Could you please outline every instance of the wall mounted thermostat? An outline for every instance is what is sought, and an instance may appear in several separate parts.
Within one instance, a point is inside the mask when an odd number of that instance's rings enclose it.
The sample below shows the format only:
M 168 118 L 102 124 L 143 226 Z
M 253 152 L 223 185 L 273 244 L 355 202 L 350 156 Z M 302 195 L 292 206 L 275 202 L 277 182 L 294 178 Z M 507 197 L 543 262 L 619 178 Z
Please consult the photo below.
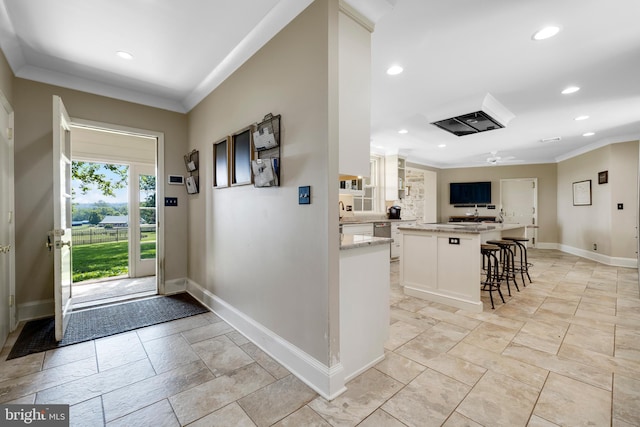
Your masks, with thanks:
M 184 177 L 180 175 L 168 175 L 168 184 L 173 185 L 184 185 Z

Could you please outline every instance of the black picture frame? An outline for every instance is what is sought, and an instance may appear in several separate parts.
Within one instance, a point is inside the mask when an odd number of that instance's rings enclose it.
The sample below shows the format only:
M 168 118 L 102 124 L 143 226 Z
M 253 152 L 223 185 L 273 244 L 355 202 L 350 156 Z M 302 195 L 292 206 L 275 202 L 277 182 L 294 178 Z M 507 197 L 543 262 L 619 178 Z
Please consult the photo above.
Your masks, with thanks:
M 251 162 L 253 159 L 253 140 L 252 135 L 253 125 L 236 133 L 231 136 L 230 160 L 230 186 L 248 185 L 253 183 L 252 176 Z
M 592 180 L 583 180 L 585 181 L 573 182 L 573 206 L 588 206 L 592 204 L 592 191 L 591 184 Z
M 608 183 L 608 171 L 603 171 L 598 173 L 598 184 L 604 184 Z
M 226 137 L 213 144 L 213 188 L 225 188 L 229 186 L 229 156 L 230 138 Z

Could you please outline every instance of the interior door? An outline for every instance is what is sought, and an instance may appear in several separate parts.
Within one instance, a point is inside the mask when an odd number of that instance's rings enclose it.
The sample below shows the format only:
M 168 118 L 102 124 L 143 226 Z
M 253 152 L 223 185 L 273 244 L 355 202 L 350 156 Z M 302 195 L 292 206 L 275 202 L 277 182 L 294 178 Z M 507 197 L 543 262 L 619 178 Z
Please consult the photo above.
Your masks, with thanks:
M 49 248 L 54 252 L 54 293 L 55 315 L 55 337 L 57 341 L 62 340 L 68 323 L 72 305 L 71 285 L 72 281 L 71 246 L 71 217 L 72 213 L 71 204 L 71 134 L 70 119 L 61 98 L 53 95 L 53 179 L 54 227 L 49 236 L 50 244 Z
M 131 197 L 131 208 L 130 241 L 132 268 L 130 268 L 130 277 L 142 277 L 156 275 L 157 222 L 156 207 L 156 177 L 155 166 L 135 164 L 130 167 Z
M 0 302 L 0 347 L 4 345 L 9 332 L 15 328 L 15 302 L 13 297 L 14 293 L 15 261 L 15 235 L 13 214 L 14 210 L 14 169 L 13 162 L 14 158 L 13 141 L 13 112 L 4 95 L 0 92 Z
M 505 223 L 513 223 L 528 225 L 526 236 L 530 239 L 528 243 L 529 247 L 535 247 L 537 236 L 537 221 L 537 179 L 533 178 L 526 178 L 524 179 L 505 179 L 501 180 L 500 194 L 501 206 L 501 213 Z

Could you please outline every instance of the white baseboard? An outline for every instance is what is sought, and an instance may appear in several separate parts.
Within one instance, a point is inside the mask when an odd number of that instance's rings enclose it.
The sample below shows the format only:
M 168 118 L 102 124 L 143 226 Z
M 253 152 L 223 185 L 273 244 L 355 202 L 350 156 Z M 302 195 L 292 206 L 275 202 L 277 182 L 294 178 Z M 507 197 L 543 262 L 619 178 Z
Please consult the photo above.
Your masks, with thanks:
M 23 303 L 17 305 L 17 312 L 18 322 L 32 320 L 40 318 L 49 317 L 54 315 L 54 299 L 48 299 L 46 300 L 40 300 Z
M 535 248 L 538 249 L 553 249 L 560 250 L 560 249 L 557 243 L 537 242 Z
M 638 261 L 634 258 L 613 257 L 606 255 L 557 243 L 538 243 L 535 248 L 542 249 L 555 249 L 584 258 L 604 264 L 619 267 L 638 268 Z
M 187 292 L 232 326 L 279 363 L 327 400 L 331 400 L 335 398 L 346 390 L 343 365 L 339 363 L 330 367 L 319 361 L 294 345 L 229 304 L 190 279 L 187 279 Z
M 187 289 L 187 278 L 179 278 L 177 279 L 165 280 L 164 285 L 164 295 L 170 295 L 185 292 Z

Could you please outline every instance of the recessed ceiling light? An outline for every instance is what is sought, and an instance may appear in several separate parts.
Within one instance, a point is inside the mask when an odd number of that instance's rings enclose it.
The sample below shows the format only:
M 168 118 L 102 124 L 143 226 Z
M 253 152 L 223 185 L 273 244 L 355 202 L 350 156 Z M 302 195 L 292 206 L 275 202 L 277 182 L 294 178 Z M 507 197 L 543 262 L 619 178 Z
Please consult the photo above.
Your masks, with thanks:
M 406 129 L 402 129 L 397 132 L 400 134 L 407 134 L 408 132 L 408 130 Z
M 403 68 L 401 66 L 395 65 L 388 68 L 387 73 L 389 75 L 397 75 L 403 72 Z
M 595 132 L 587 132 L 583 134 L 583 136 L 587 137 L 595 135 Z
M 438 148 L 445 148 L 446 146 L 446 144 L 440 144 L 439 143 Z
M 550 38 L 558 34 L 560 30 L 561 29 L 557 26 L 548 26 L 539 30 L 533 34 L 532 39 L 538 41 Z
M 560 93 L 565 94 L 569 94 L 574 93 L 580 90 L 580 87 L 574 86 L 570 86 L 566 88 Z
M 123 59 L 129 60 L 133 59 L 133 55 L 131 53 L 124 51 L 117 51 L 116 54 L 119 57 Z
M 588 119 L 590 117 L 587 115 L 584 115 L 576 117 L 573 119 L 576 121 L 580 121 Z

